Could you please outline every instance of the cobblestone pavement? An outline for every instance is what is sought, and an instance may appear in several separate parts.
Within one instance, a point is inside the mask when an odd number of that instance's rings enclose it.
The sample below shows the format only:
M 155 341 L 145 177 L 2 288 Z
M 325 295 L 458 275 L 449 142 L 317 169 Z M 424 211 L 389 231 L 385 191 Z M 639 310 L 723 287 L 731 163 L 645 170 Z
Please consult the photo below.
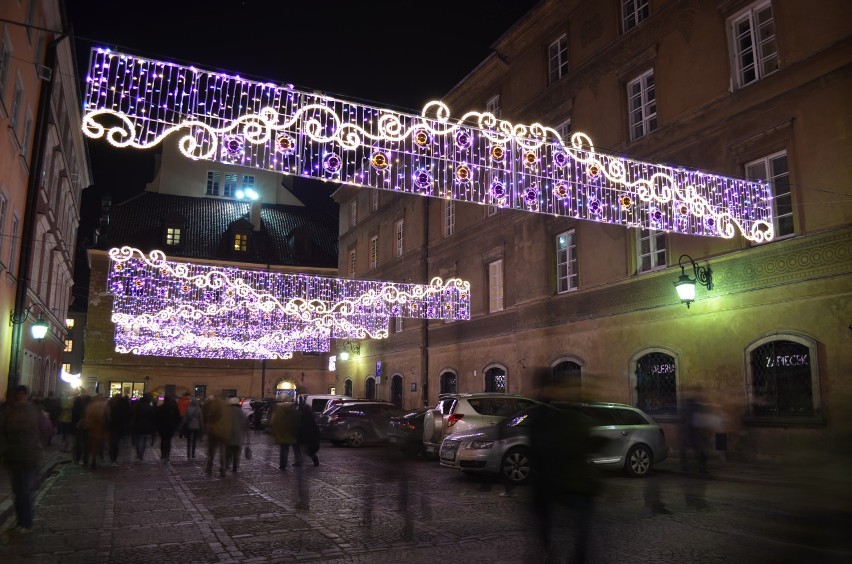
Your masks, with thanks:
M 35 532 L 26 535 L 4 534 L 0 540 L 0 562 L 76 563 L 227 562 L 431 563 L 446 561 L 487 561 L 491 564 L 545 561 L 529 510 L 529 488 L 506 489 L 495 481 L 471 478 L 427 460 L 407 461 L 385 448 L 346 449 L 322 445 L 319 467 L 303 467 L 310 494 L 310 509 L 299 509 L 296 470 L 278 471 L 277 448 L 266 434 L 253 434 L 253 459 L 242 461 L 238 472 L 207 477 L 203 452 L 194 461 L 185 458 L 183 441 L 176 438 L 170 464 L 159 461 L 159 448 L 149 448 L 143 461 L 132 460 L 129 443 L 123 445 L 119 467 L 102 464 L 96 470 L 68 463 L 68 455 L 53 449 L 50 460 L 55 464 L 38 489 Z M 852 551 L 846 538 L 850 523 L 848 510 L 824 504 L 794 484 L 786 484 L 764 471 L 726 481 L 720 468 L 713 481 L 677 473 L 670 464 L 646 481 L 614 475 L 606 477 L 604 494 L 598 499 L 590 542 L 590 562 L 846 562 L 852 560 Z M 559 549 L 564 558 L 574 543 L 568 516 L 559 516 Z M 408 513 L 400 512 L 400 475 L 409 475 Z M 665 502 L 666 512 L 652 513 L 647 502 L 650 496 Z M 7 506 L 0 531 L 15 525 Z

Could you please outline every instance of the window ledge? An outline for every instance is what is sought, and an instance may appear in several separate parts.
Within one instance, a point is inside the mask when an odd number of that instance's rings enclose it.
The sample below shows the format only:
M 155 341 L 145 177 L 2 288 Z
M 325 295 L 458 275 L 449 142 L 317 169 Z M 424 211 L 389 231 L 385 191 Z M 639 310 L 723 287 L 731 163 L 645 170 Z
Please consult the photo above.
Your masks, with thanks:
M 828 424 L 822 416 L 802 417 L 788 417 L 766 416 L 745 415 L 740 419 L 744 425 L 766 427 L 800 427 L 815 428 L 824 427 Z

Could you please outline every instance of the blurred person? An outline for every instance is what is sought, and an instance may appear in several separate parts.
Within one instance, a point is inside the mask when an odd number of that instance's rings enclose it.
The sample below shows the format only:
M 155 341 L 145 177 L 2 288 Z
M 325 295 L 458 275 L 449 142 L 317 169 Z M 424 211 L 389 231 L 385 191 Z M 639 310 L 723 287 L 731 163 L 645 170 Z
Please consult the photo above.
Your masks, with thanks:
M 42 416 L 40 409 L 27 399 L 28 390 L 26 386 L 20 385 L 15 388 L 0 414 L 0 456 L 9 472 L 17 522 L 12 531 L 24 534 L 32 531 L 34 524 L 34 491 L 38 468 L 43 456 L 40 424 Z
M 179 415 L 182 421 L 185 415 L 186 411 L 190 404 L 192 399 L 189 392 L 184 392 L 181 397 L 177 400 L 177 404 Z M 179 438 L 183 438 L 184 434 L 182 427 L 179 427 Z
M 140 399 L 136 400 L 132 410 L 130 428 L 133 439 L 133 443 L 135 447 L 137 460 L 143 460 L 149 435 L 152 433 L 155 427 L 153 397 L 152 393 L 145 393 Z
M 71 414 L 74 401 L 74 397 L 66 394 L 63 394 L 60 399 L 60 405 L 61 407 L 59 419 L 59 427 L 58 431 L 62 440 L 61 450 L 65 452 L 69 451 L 69 437 L 73 437 L 73 430 L 71 424 Z
M 61 412 L 61 406 L 58 398 L 56 398 L 53 391 L 49 391 L 47 397 L 42 401 L 42 405 L 45 411 L 48 415 L 52 425 L 53 431 L 47 439 L 46 444 L 50 446 L 53 435 L 57 432 L 59 424 L 59 419 Z
M 297 441 L 299 448 L 303 449 L 305 454 L 309 456 L 313 462 L 314 467 L 319 466 L 319 460 L 317 454 L 320 447 L 320 433 L 319 428 L 310 405 L 304 403 L 299 406 L 300 420 L 297 435 Z
M 224 477 L 226 472 L 225 457 L 225 448 L 231 435 L 231 415 L 229 407 L 222 398 L 211 397 L 205 404 L 204 422 L 208 445 L 206 472 L 208 476 L 212 476 L 213 464 L 218 451 L 219 457 L 219 475 Z
M 683 405 L 683 423 L 681 431 L 681 468 L 685 471 L 689 470 L 691 466 L 690 458 L 694 458 L 699 473 L 707 473 L 707 464 L 706 441 L 704 427 L 703 414 L 706 409 L 705 405 L 700 400 L 700 396 L 693 394 L 685 398 Z
M 116 393 L 108 402 L 109 453 L 110 462 L 112 466 L 118 466 L 117 461 L 120 443 L 128 430 L 130 420 L 131 410 L 129 399 L 120 393 Z
M 97 464 L 97 459 L 103 456 L 103 449 L 108 439 L 107 410 L 107 404 L 104 397 L 97 395 L 87 405 L 83 416 L 79 424 L 80 427 L 86 435 L 86 442 L 91 460 L 91 468 L 95 471 Z
M 182 435 L 186 437 L 187 460 L 196 458 L 196 448 L 198 439 L 204 427 L 204 423 L 202 409 L 198 398 L 192 398 L 185 412 L 180 425 Z
M 83 429 L 79 428 L 79 424 L 83 417 L 87 406 L 91 399 L 89 395 L 85 393 L 80 393 L 75 399 L 72 405 L 71 416 L 71 424 L 74 435 L 73 460 L 75 464 L 85 465 L 87 461 L 88 448 L 86 440 L 88 435 Z
M 286 401 L 275 405 L 270 420 L 270 431 L 275 442 L 279 444 L 279 470 L 286 470 L 288 466 L 289 451 L 292 450 L 294 455 L 294 466 L 302 466 L 302 455 L 298 443 L 298 437 L 300 421 L 300 413 L 292 401 Z
M 238 398 L 232 397 L 228 399 L 228 407 L 229 417 L 231 421 L 230 434 L 225 447 L 225 468 L 230 467 L 235 474 L 238 470 L 242 448 L 245 442 L 246 435 L 248 428 L 248 419 L 243 412 Z
M 161 403 L 155 409 L 154 416 L 155 426 L 156 430 L 160 437 L 160 457 L 163 462 L 169 462 L 173 435 L 181 420 L 177 402 L 171 394 L 166 394 Z
M 655 473 L 649 473 L 644 480 L 643 500 L 646 507 L 654 514 L 670 514 L 672 513 L 666 506 L 662 498 L 661 493 L 659 478 Z

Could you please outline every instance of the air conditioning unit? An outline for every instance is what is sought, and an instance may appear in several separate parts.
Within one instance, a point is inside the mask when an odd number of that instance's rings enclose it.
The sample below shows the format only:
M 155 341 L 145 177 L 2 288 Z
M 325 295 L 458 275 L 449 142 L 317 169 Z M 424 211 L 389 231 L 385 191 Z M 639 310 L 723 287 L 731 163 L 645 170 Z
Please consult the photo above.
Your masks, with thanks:
M 47 67 L 48 66 L 38 64 L 36 67 L 37 74 L 40 80 L 51 81 L 52 77 L 52 72 L 51 68 Z

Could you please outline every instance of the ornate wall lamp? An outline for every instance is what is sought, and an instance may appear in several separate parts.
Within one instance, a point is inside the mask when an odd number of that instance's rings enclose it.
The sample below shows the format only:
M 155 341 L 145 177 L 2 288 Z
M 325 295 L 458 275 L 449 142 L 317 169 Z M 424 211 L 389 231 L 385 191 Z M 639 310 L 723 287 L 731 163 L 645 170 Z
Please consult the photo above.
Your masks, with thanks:
M 709 290 L 713 289 L 712 272 L 709 266 L 705 268 L 700 266 L 688 255 L 683 254 L 678 261 L 681 268 L 681 274 L 678 280 L 674 285 L 682 303 L 686 304 L 688 308 L 695 299 L 695 286 L 697 282 Z M 687 259 L 693 268 L 695 279 L 690 278 L 684 271 L 685 268 L 684 259 Z
M 45 337 L 49 329 L 49 324 L 44 320 L 42 315 L 40 313 L 38 320 L 31 325 L 31 333 L 34 338 L 40 341 Z M 24 323 L 29 317 L 33 307 L 39 305 L 34 303 L 29 306 L 20 314 L 13 310 L 10 315 L 10 325 L 19 325 Z
M 344 342 L 342 350 L 339 355 L 340 360 L 345 361 L 349 359 L 351 355 L 360 356 L 360 344 L 350 340 Z

